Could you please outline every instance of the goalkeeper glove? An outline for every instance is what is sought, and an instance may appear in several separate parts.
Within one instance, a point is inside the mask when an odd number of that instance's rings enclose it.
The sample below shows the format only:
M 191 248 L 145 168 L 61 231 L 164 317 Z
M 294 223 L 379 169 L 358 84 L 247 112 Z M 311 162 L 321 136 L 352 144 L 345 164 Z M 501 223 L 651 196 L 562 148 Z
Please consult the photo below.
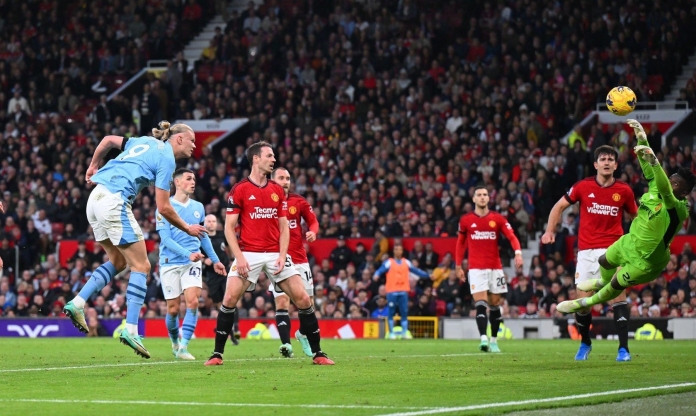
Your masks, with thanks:
M 627 124 L 634 129 L 634 132 L 638 140 L 644 141 L 647 140 L 647 137 L 644 130 L 642 126 L 637 120 L 633 119 L 627 119 Z
M 646 161 L 652 165 L 656 165 L 658 162 L 653 150 L 649 146 L 643 145 L 638 145 L 634 147 L 634 151 L 636 155 Z

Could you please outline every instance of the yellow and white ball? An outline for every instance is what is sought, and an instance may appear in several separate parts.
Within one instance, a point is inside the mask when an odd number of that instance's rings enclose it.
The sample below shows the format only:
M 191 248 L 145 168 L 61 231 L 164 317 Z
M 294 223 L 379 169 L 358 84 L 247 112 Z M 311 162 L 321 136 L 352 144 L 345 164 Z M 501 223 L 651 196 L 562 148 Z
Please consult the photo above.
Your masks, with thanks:
M 614 114 L 620 116 L 624 116 L 634 111 L 637 103 L 637 98 L 634 92 L 629 87 L 623 86 L 619 86 L 614 88 L 607 94 L 606 101 L 608 109 Z

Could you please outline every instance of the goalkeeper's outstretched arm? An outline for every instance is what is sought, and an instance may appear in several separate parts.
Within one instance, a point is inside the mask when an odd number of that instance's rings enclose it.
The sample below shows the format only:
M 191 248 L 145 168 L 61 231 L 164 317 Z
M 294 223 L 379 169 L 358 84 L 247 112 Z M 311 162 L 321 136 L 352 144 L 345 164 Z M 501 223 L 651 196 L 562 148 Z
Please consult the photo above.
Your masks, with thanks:
M 677 203 L 677 199 L 674 194 L 672 186 L 666 173 L 658 162 L 653 165 L 653 172 L 657 189 L 661 196 L 664 202 L 667 209 L 673 208 Z M 656 160 L 656 158 L 653 154 L 653 159 Z
M 650 157 L 643 154 L 642 156 L 636 153 L 643 172 L 644 177 L 650 182 L 654 177 L 653 168 L 653 164 L 656 160 L 648 160 Z M 641 124 L 637 121 L 633 119 L 628 119 L 627 122 L 634 130 L 637 140 L 639 146 L 644 146 L 649 148 L 649 144 L 644 130 Z M 652 154 L 652 159 L 656 159 L 653 152 Z
M 634 149 L 646 178 L 655 178 L 655 186 L 667 208 L 673 208 L 677 203 L 677 199 L 674 195 L 671 184 L 665 172 L 652 149 L 646 144 L 648 143 L 645 137 L 645 132 L 639 122 L 632 120 L 628 120 L 628 124 L 632 127 L 635 132 L 638 139 L 638 145 Z M 652 177 L 647 176 L 648 169 Z

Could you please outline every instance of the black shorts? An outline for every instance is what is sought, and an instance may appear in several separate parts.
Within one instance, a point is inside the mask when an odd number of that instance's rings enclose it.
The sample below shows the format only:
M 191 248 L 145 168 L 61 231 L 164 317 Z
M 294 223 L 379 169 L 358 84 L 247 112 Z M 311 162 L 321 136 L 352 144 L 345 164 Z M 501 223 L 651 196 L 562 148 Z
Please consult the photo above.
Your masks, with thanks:
M 208 296 L 214 303 L 221 303 L 223 299 L 226 288 L 227 276 L 222 276 L 216 273 L 212 273 L 207 276 Z

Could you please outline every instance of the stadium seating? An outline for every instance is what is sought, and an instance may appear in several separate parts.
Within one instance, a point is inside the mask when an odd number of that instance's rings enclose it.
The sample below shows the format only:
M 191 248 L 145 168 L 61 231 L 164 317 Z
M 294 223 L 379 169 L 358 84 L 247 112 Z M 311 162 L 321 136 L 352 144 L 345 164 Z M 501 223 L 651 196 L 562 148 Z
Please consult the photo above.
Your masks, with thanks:
M 109 25 L 92 2 L 60 4 L 44 1 L 30 5 L 32 17 L 25 20 L 20 2 L 9 2 L 6 23 L 0 32 L 4 62 L 0 62 L 0 188 L 7 213 L 2 215 L 2 236 L 26 248 L 26 219 L 40 208 L 52 210 L 53 241 L 92 237 L 84 216 L 84 203 L 91 189 L 84 182 L 84 170 L 99 139 L 107 134 L 138 135 L 152 127 L 165 114 L 223 114 L 228 117 L 249 117 L 247 144 L 260 138 L 274 143 L 279 161 L 291 170 L 298 192 L 311 200 L 321 224 L 320 238 L 373 237 L 377 228 L 389 238 L 455 236 L 459 216 L 471 210 L 471 188 L 481 182 L 491 190 L 491 208 L 504 213 L 525 244 L 535 238 L 555 201 L 580 177 L 593 174 L 590 151 L 603 142 L 622 148 L 620 172 L 639 169 L 626 143 L 600 131 L 590 147 L 570 152 L 559 140 L 587 114 L 613 85 L 629 85 L 641 101 L 662 99 L 696 45 L 696 19 L 685 0 L 654 2 L 611 3 L 603 10 L 586 7 L 586 2 L 459 2 L 450 0 L 418 1 L 406 11 L 397 1 L 315 2 L 312 11 L 300 0 L 281 0 L 260 7 L 261 28 L 257 35 L 245 30 L 245 13 L 232 16 L 219 40 L 217 60 L 196 65 L 196 70 L 162 77 L 162 89 L 151 92 L 161 105 L 158 115 L 142 116 L 142 91 L 99 107 L 99 93 L 89 92 L 101 74 L 109 94 L 135 73 L 158 48 L 131 19 L 137 13 L 150 23 L 147 7 L 133 11 L 123 1 L 109 18 L 129 23 L 124 33 L 100 33 Z M 220 150 L 188 163 L 200 177 L 195 197 L 222 220 L 226 191 L 243 176 L 248 164 L 231 149 L 226 154 Z M 318 305 L 328 302 L 345 317 L 363 288 L 368 293 L 361 314 L 372 312 L 379 289 L 360 282 L 362 270 L 374 271 L 375 263 L 359 257 L 345 283 L 327 259 L 317 258 Z M 572 276 L 574 266 L 565 255 L 567 248 L 560 244 L 542 250 L 541 277 L 532 277 L 536 300 L 548 295 L 548 272 L 561 265 L 564 277 Z M 462 285 L 458 298 L 445 308 L 433 289 L 414 285 L 412 295 L 427 293 L 432 302 L 432 314 L 469 314 L 468 285 Z M 146 189 L 133 204 L 148 238 L 155 240 L 153 192 Z M 198 1 L 204 13 L 200 20 L 182 20 L 176 43 L 183 46 L 212 14 L 213 1 Z M 36 277 L 55 264 L 49 261 L 55 245 L 42 246 L 30 268 Z M 103 58 L 107 47 L 115 57 L 121 44 L 127 48 L 128 71 L 116 74 L 117 61 Z M 192 14 L 171 2 L 148 2 L 156 13 L 174 12 L 180 17 Z M 2 251 L 6 275 L 15 283 L 23 270 L 14 270 L 13 253 Z M 29 111 L 17 116 L 9 105 L 16 92 L 28 101 Z M 683 157 L 682 165 L 695 169 L 692 152 L 669 147 L 662 152 Z M 64 85 L 71 86 L 78 105 L 60 110 Z M 72 75 L 70 61 L 90 76 L 87 90 Z M 39 38 L 58 39 L 59 35 L 75 41 L 76 48 L 48 41 L 43 50 Z M 69 217 L 59 215 L 65 198 L 82 210 Z M 235 59 L 222 59 L 224 36 L 235 45 Z M 330 300 L 329 291 L 338 284 L 344 286 L 342 297 Z M 9 216 L 23 229 L 18 237 L 6 223 Z M 261 284 L 253 296 L 271 300 Z M 12 35 L 15 24 L 25 31 L 21 41 Z M 696 233 L 696 223 L 691 221 L 686 232 Z M 563 232 L 573 234 L 578 226 L 574 223 Z M 97 59 L 90 60 L 86 51 L 91 47 Z M 639 181 L 633 186 L 639 195 L 643 185 Z M 255 308 L 253 298 L 242 309 Z M 200 311 L 209 316 L 210 304 Z M 572 281 L 562 291 L 567 297 Z

